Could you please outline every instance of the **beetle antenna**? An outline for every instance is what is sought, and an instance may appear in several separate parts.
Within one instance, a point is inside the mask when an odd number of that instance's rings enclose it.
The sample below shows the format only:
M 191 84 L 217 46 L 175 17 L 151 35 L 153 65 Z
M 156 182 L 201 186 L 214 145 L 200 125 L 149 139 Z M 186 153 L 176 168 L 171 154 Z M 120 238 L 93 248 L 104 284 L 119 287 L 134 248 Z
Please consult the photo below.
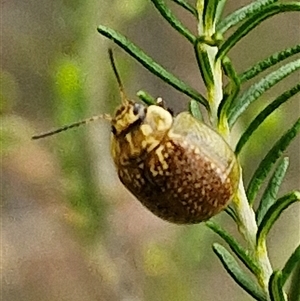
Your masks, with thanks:
M 115 62 L 114 58 L 113 51 L 110 47 L 108 50 L 109 55 L 109 59 L 115 76 L 117 81 L 121 97 L 122 102 L 125 106 L 128 102 L 128 99 L 126 95 L 124 87 L 122 83 L 121 78 L 118 72 Z
M 61 127 L 47 132 L 32 136 L 34 140 L 43 138 L 57 134 L 64 131 L 90 123 L 96 120 L 103 119 L 110 121 L 112 120 L 112 116 L 105 114 L 101 115 L 99 115 L 76 122 Z M 109 55 L 109 59 L 115 76 L 117 81 L 122 101 L 122 102 L 125 106 L 128 102 L 128 100 L 119 74 L 115 63 L 113 52 L 111 48 L 109 48 L 108 51 Z
M 54 130 L 36 135 L 32 136 L 33 141 L 34 140 L 38 139 L 43 138 L 57 134 L 61 132 L 66 131 L 73 128 L 78 127 L 82 125 L 85 125 L 92 122 L 100 119 L 104 119 L 110 121 L 112 120 L 112 117 L 110 115 L 106 114 L 102 115 L 99 115 L 95 116 L 79 121 L 72 123 L 68 125 L 65 125 L 61 127 Z

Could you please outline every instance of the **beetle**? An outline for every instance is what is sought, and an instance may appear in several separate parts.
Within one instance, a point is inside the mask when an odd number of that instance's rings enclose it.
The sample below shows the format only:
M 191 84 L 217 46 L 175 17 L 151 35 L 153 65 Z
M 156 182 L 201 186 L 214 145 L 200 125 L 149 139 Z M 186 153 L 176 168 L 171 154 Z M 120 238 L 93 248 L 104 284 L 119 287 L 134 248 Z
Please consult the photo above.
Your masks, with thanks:
M 218 213 L 226 207 L 234 196 L 237 190 L 239 179 L 239 166 L 234 153 L 222 136 L 205 124 L 192 116 L 189 112 L 182 112 L 175 116 L 165 107 L 160 97 L 156 104 L 147 106 L 128 99 L 126 95 L 114 61 L 112 50 L 109 50 L 110 61 L 119 87 L 122 103 L 117 109 L 113 117 L 109 115 L 100 115 L 68 125 L 56 130 L 31 137 L 37 139 L 55 134 L 60 132 L 100 118 L 110 121 L 111 125 L 111 154 L 120 180 L 127 189 L 147 208 L 157 216 L 167 221 L 179 224 L 194 224 L 207 220 Z

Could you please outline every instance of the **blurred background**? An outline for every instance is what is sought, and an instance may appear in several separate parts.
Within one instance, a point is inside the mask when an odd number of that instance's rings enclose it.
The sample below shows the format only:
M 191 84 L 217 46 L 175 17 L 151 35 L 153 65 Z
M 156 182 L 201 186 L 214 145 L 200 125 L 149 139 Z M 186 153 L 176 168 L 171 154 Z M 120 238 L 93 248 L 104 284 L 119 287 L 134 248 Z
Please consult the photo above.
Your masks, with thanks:
M 117 1 L 92 0 L 88 1 L 53 0 L 3 1 L 1 3 L 1 104 L 2 260 L 2 300 L 16 301 L 81 300 L 96 301 L 209 300 L 252 300 L 229 277 L 212 251 L 211 244 L 220 239 L 202 224 L 191 226 L 176 226 L 160 220 L 144 209 L 119 181 L 109 153 L 110 125 L 104 120 L 42 140 L 33 141 L 29 138 L 34 134 L 94 115 L 113 112 L 120 101 L 119 92 L 108 61 L 107 49 L 112 46 L 128 95 L 136 99 L 135 94 L 139 89 L 144 89 L 156 97 L 161 96 L 176 112 L 187 109 L 188 99 L 152 75 L 111 42 L 97 33 L 97 25 L 107 25 L 123 33 L 169 70 L 205 94 L 192 49 L 186 41 L 165 22 L 150 2 L 145 0 Z M 299 43 L 299 14 L 291 13 L 278 16 L 262 24 L 230 52 L 230 56 L 239 72 L 274 52 Z M 298 95 L 269 119 L 251 140 L 243 155 L 244 176 L 247 183 L 265 153 L 285 130 L 293 124 L 299 115 L 299 97 Z M 269 251 L 274 268 L 280 268 L 299 242 L 299 205 L 293 205 L 278 221 L 269 236 Z M 288 78 L 251 107 L 236 127 L 236 134 L 249 123 L 251 117 L 282 91 L 294 85 L 299 79 L 299 73 Z M 285 154 L 291 158 L 287 178 L 279 195 L 299 187 L 299 138 L 291 146 Z M 197 23 L 188 13 L 171 3 L 171 8 L 194 33 Z M 222 212 L 214 219 L 236 234 L 235 224 Z M 229 1 L 225 14 L 250 2 L 248 1 Z

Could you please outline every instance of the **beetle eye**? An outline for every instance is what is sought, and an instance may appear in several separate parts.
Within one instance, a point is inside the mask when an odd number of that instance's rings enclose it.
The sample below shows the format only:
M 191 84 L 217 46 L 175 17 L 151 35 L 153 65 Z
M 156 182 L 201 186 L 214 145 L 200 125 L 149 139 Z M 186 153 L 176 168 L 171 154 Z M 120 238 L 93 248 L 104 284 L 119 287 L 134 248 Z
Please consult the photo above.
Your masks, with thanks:
M 144 120 L 146 114 L 147 108 L 143 105 L 138 103 L 134 103 L 132 111 L 135 116 L 138 116 L 139 121 L 140 120 Z

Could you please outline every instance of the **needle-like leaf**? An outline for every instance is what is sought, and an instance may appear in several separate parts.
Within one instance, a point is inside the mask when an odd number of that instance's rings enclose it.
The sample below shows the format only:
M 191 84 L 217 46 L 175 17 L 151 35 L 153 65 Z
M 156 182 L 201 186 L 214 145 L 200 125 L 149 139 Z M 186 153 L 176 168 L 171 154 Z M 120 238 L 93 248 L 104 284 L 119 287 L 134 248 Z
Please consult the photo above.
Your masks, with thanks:
M 249 183 L 247 190 L 247 196 L 250 204 L 252 205 L 259 189 L 269 173 L 272 167 L 285 149 L 286 149 L 300 131 L 300 117 L 293 126 L 278 140 L 265 157 L 261 162 L 259 166 L 254 173 Z
M 124 36 L 118 32 L 112 29 L 105 26 L 100 25 L 98 28 L 98 32 L 108 38 L 112 40 L 139 62 L 147 69 L 154 74 L 175 88 L 180 91 L 203 104 L 209 110 L 208 101 L 198 92 L 169 72 L 156 62 L 130 41 Z
M 242 270 L 238 264 L 233 256 L 222 246 L 220 244 L 214 243 L 213 246 L 213 250 L 220 260 L 226 270 L 236 282 L 239 285 L 246 291 L 255 299 L 261 301 L 266 301 L 267 297 L 265 293 L 257 283 L 247 274 Z

